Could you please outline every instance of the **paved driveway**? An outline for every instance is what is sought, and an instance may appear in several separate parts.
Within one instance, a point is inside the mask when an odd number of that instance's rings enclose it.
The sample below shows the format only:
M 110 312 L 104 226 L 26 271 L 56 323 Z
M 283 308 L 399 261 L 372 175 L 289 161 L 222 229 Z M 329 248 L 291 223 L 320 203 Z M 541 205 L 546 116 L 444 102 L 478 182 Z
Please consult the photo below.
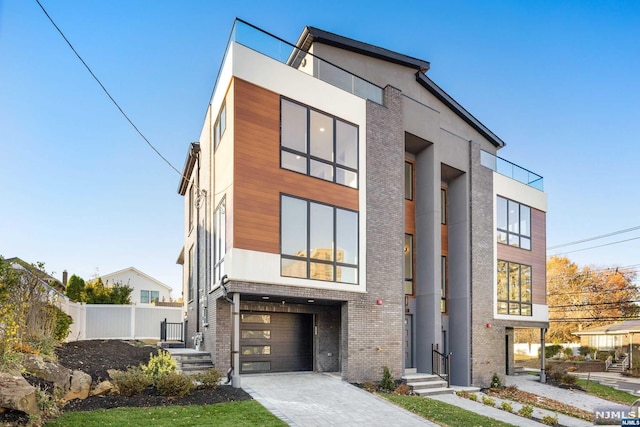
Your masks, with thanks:
M 392 404 L 387 401 L 328 374 L 306 372 L 294 373 L 243 375 L 241 379 L 241 387 L 270 411 L 290 425 L 303 427 L 322 426 L 434 426 L 437 425 Z

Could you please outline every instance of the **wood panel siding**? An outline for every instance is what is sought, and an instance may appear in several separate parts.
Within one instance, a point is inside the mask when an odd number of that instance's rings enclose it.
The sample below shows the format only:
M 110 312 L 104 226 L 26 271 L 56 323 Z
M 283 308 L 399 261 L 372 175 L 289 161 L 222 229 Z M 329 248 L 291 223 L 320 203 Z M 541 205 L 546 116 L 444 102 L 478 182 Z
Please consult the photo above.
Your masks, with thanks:
M 532 250 L 530 251 L 498 243 L 497 246 L 497 258 L 500 260 L 509 261 L 532 266 L 532 302 L 535 304 L 546 304 L 546 214 L 538 209 L 531 208 L 531 216 Z
M 280 95 L 242 80 L 234 78 L 234 187 L 233 234 L 234 238 L 233 247 L 277 254 L 280 253 L 280 194 L 284 193 L 358 211 L 358 191 L 354 189 L 280 168 Z

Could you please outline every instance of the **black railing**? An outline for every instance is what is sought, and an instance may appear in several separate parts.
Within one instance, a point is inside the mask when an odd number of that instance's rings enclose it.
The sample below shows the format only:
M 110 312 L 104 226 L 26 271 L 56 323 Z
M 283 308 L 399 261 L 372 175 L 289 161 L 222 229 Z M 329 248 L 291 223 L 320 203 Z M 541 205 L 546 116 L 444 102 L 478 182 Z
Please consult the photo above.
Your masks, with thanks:
M 161 322 L 161 326 L 160 337 L 161 341 L 176 341 L 183 342 L 183 326 L 182 322 L 178 323 L 169 323 L 166 318 Z
M 437 345 L 432 344 L 432 374 L 438 375 L 442 379 L 447 381 L 447 387 L 450 388 L 450 358 L 452 353 L 445 354 L 438 351 Z

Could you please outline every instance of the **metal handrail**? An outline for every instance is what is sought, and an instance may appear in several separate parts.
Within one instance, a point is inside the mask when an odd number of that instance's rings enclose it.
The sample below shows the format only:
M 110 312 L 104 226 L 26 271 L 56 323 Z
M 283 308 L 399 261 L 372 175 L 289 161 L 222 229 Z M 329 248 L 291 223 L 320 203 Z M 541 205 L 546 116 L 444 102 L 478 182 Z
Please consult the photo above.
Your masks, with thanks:
M 160 337 L 161 341 L 176 341 L 183 342 L 183 323 L 174 323 L 168 322 L 166 318 L 161 322 L 161 326 Z
M 452 353 L 445 354 L 438 351 L 436 345 L 432 344 L 432 374 L 438 375 L 442 379 L 447 381 L 447 388 L 451 387 L 450 386 L 450 369 L 451 357 Z M 441 372 L 443 367 L 444 365 L 444 372 Z

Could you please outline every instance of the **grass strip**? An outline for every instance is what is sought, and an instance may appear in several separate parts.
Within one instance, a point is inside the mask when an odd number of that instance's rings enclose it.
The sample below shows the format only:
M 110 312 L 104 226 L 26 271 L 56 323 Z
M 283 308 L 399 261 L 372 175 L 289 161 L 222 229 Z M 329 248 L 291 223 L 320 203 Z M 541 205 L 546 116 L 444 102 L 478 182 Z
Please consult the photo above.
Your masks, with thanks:
M 197 405 L 183 406 L 171 406 L 144 408 L 117 408 L 105 410 L 104 409 L 88 412 L 68 412 L 45 425 L 49 427 L 125 426 L 152 426 L 156 427 L 167 426 L 175 427 L 188 426 L 284 426 L 288 425 L 272 414 L 256 401 L 250 401 L 233 402 L 202 406 Z
M 586 390 L 589 394 L 614 402 L 632 405 L 639 397 L 632 394 L 609 386 L 603 385 L 592 380 L 587 384 L 587 380 L 583 379 L 578 379 L 577 384 Z
M 516 427 L 511 424 L 487 417 L 465 409 L 436 400 L 425 398 L 418 396 L 405 396 L 380 393 L 379 395 L 399 406 L 433 422 L 443 426 L 450 426 L 454 427 L 463 426 L 486 427 Z

